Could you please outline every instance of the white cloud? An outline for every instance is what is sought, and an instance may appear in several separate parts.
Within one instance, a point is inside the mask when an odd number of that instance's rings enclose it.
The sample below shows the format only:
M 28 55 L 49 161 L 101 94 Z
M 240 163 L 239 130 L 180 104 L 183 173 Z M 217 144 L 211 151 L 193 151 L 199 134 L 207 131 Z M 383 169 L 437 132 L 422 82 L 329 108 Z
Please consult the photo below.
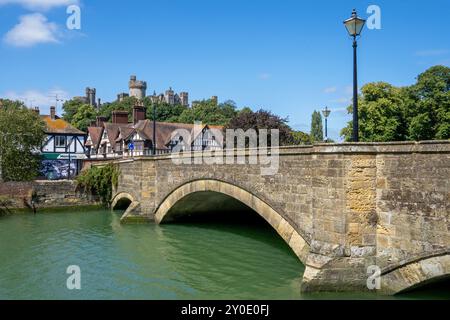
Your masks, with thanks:
M 77 4 L 80 2 L 77 0 L 0 0 L 0 6 L 3 5 L 19 5 L 28 9 L 33 10 L 48 10 L 55 7 L 66 6 L 68 6 L 72 4 Z
M 269 80 L 271 78 L 271 74 L 267 73 L 263 73 L 259 75 L 260 80 Z
M 335 93 L 337 91 L 337 87 L 333 86 L 334 87 L 329 87 L 324 89 L 324 93 L 328 94 Z
M 38 90 L 33 90 L 33 89 L 22 92 L 9 91 L 1 96 L 7 99 L 23 101 L 28 107 L 39 107 L 42 113 L 48 113 L 49 107 L 56 105 L 56 94 L 59 98 L 57 99 L 66 100 L 70 99 L 68 92 L 64 90 L 58 88 L 54 88 L 45 92 Z M 61 113 L 61 107 L 62 103 L 60 100 L 58 103 L 58 112 Z
M 43 43 L 58 43 L 58 26 L 54 23 L 48 22 L 46 17 L 38 12 L 33 14 L 25 15 L 20 17 L 20 22 L 15 26 L 4 36 L 4 40 L 7 44 L 18 47 L 29 47 Z

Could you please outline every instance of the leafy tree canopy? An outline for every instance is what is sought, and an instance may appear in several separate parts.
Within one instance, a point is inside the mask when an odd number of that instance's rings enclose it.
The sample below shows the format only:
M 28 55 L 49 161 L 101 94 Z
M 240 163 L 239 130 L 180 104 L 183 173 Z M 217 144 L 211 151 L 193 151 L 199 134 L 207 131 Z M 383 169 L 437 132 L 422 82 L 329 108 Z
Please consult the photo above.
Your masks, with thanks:
M 87 128 L 91 125 L 91 123 L 95 121 L 97 116 L 97 110 L 96 110 L 91 106 L 87 104 L 84 104 L 79 107 L 77 111 L 74 115 L 71 123 L 77 128 L 82 131 L 87 132 Z
M 40 163 L 39 153 L 45 138 L 45 124 L 36 113 L 30 110 L 21 102 L 0 99 L 0 130 L 1 134 L 0 141 L 0 158 L 1 178 L 5 181 L 29 181 L 34 179 L 38 174 Z
M 324 140 L 323 127 L 322 116 L 320 112 L 318 111 L 314 111 L 312 115 L 311 130 L 310 138 L 312 143 L 317 142 L 321 142 Z
M 294 139 L 291 128 L 287 124 L 289 120 L 280 117 L 268 111 L 262 109 L 256 112 L 254 112 L 247 108 L 245 108 L 238 113 L 230 122 L 227 127 L 227 129 L 241 129 L 245 131 L 249 129 L 253 129 L 259 132 L 259 130 L 264 129 L 270 130 L 271 129 L 279 129 L 280 145 L 290 145 L 295 144 Z
M 359 100 L 360 140 L 371 142 L 404 141 L 446 139 L 450 139 L 450 68 L 443 66 L 434 66 L 418 76 L 416 84 L 406 87 L 396 87 L 384 82 L 372 83 L 367 84 L 361 88 L 361 93 Z M 352 129 L 352 120 L 341 133 L 347 141 L 351 141 Z M 347 110 L 352 113 L 351 105 Z

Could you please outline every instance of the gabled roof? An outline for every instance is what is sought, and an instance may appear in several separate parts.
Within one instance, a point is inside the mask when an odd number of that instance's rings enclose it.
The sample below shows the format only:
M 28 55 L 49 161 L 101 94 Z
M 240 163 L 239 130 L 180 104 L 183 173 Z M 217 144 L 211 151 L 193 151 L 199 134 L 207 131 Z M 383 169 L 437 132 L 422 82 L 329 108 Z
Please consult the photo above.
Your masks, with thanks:
M 109 141 L 113 150 L 115 150 L 116 143 L 116 139 L 119 137 L 121 128 L 127 129 L 126 128 L 131 126 L 131 124 L 118 124 L 108 123 L 104 123 L 104 129 L 106 130 L 108 138 Z
M 86 142 L 86 146 L 90 146 L 95 148 L 97 150 L 100 144 L 103 132 L 103 127 L 89 127 L 88 130 L 88 134 L 92 141 L 90 142 L 88 141 Z
M 119 128 L 119 135 L 117 139 L 116 138 L 116 142 L 119 142 L 124 139 L 128 139 L 135 131 L 136 130 L 132 127 L 130 126 L 122 126 L 120 127 Z
M 104 123 L 103 125 L 108 137 L 108 140 L 114 150 L 117 143 L 123 140 L 127 141 L 131 139 L 134 134 L 137 134 L 145 140 L 154 141 L 153 136 L 153 121 L 148 119 L 140 121 L 134 125 L 132 123 L 126 124 L 122 124 Z M 192 143 L 205 128 L 223 130 L 223 126 L 215 126 L 203 125 L 199 131 L 194 133 L 194 124 L 160 122 L 156 122 L 156 144 L 159 149 L 168 149 L 172 136 L 177 130 L 187 130 L 191 136 L 191 140 L 187 143 Z M 103 133 L 103 128 L 95 127 L 89 127 L 89 133 L 94 145 L 98 146 L 101 142 Z
M 223 130 L 223 126 L 210 126 L 206 125 L 202 126 L 200 131 L 194 133 L 194 124 L 175 123 L 161 122 L 156 122 L 156 144 L 159 149 L 163 149 L 167 148 L 171 140 L 173 134 L 178 130 L 185 130 L 189 132 L 191 136 L 191 141 L 188 143 L 192 143 L 205 128 Z M 147 119 L 147 120 L 140 121 L 134 126 L 135 130 L 139 135 L 145 139 L 152 140 L 153 142 L 153 121 Z
M 52 120 L 50 115 L 41 115 L 41 119 L 43 120 L 46 125 L 46 133 L 49 134 L 65 134 L 82 135 L 86 135 L 86 133 L 80 130 L 79 130 L 70 124 L 66 121 L 56 116 L 55 120 Z

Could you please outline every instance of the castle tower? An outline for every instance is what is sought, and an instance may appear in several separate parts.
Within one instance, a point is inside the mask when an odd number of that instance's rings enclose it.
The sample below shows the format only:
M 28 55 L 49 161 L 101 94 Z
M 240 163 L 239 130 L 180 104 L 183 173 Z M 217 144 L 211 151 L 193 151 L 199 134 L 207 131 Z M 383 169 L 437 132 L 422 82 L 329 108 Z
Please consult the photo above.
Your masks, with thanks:
M 180 95 L 181 105 L 187 107 L 189 106 L 189 96 L 188 92 L 181 92 Z
M 91 88 L 87 87 L 86 90 L 86 103 L 93 107 L 95 107 L 97 106 L 96 101 L 96 90 L 95 88 Z
M 217 96 L 213 96 L 212 95 L 211 100 L 216 107 L 218 104 L 218 97 Z
M 174 92 L 171 87 L 165 93 L 165 102 L 171 105 L 174 105 L 175 103 L 175 96 Z
M 129 86 L 130 97 L 135 97 L 140 100 L 142 100 L 146 97 L 147 83 L 144 81 L 140 81 L 135 77 L 137 76 L 133 75 L 130 77 Z

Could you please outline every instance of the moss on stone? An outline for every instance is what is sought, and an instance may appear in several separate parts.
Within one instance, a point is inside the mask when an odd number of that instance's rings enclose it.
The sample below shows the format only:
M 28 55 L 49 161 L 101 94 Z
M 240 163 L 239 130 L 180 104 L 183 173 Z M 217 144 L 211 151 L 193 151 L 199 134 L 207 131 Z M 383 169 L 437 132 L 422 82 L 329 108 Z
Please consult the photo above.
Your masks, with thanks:
M 147 224 L 153 221 L 149 218 L 144 216 L 128 216 L 122 219 L 121 218 L 121 223 L 124 224 Z

